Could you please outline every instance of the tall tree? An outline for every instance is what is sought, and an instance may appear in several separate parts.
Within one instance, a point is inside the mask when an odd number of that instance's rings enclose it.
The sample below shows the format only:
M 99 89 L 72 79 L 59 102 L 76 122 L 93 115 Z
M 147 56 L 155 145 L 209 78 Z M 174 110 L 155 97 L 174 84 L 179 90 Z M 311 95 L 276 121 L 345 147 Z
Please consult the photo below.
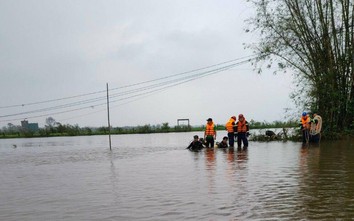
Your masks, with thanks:
M 54 126 L 56 122 L 54 118 L 53 117 L 49 117 L 47 118 L 46 119 L 46 123 L 50 128 L 54 127 Z
M 354 58 L 353 54 L 354 40 L 354 4 L 352 0 L 249 0 L 257 10 L 255 16 L 248 20 L 253 32 L 259 33 L 260 38 L 259 42 L 249 46 L 260 55 L 257 64 L 263 64 L 269 62 L 267 67 L 277 64 L 279 69 L 293 69 L 298 83 L 298 90 L 293 96 L 298 104 L 302 103 L 304 109 L 310 109 L 319 111 L 325 120 L 327 128 L 331 130 L 342 130 L 353 125 L 354 115 Z

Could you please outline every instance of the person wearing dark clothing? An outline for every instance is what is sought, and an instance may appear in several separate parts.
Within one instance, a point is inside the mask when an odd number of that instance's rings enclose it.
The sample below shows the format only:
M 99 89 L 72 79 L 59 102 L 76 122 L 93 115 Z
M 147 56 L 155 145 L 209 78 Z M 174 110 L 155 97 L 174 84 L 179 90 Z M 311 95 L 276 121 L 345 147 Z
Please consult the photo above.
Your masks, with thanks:
M 189 145 L 186 149 L 188 149 L 192 151 L 198 151 L 202 149 L 203 149 L 204 146 L 203 146 L 202 142 L 199 141 L 199 138 L 197 134 L 196 136 L 195 134 L 194 139 Z
M 237 139 L 238 149 L 242 148 L 241 147 L 241 142 L 244 144 L 243 148 L 245 151 L 248 147 L 248 138 L 247 138 L 249 135 L 249 127 L 248 123 L 245 119 L 243 115 L 244 114 L 239 114 L 239 119 L 235 126 L 236 128 L 237 135 Z
M 218 148 L 227 148 L 228 147 L 227 140 L 228 142 L 228 137 L 224 136 L 226 137 L 223 137 L 223 140 L 219 143 L 218 144 Z

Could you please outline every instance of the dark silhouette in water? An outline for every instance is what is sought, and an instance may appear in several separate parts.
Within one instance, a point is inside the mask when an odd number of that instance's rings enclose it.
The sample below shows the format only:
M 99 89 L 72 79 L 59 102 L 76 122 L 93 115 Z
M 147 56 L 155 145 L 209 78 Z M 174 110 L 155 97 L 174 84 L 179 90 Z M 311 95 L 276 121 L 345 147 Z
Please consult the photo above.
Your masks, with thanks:
M 186 149 L 188 149 L 192 151 L 198 151 L 204 148 L 203 144 L 199 139 L 198 135 L 196 135 L 195 134 L 194 139 L 189 145 Z

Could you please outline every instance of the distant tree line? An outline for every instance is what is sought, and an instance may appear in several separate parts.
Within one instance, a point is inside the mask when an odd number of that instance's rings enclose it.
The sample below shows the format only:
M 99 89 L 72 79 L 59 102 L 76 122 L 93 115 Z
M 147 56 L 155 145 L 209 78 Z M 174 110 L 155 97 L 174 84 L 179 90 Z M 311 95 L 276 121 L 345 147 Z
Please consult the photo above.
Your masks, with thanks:
M 31 131 L 25 130 L 20 126 L 14 125 L 10 123 L 6 126 L 0 129 L 0 137 L 3 138 L 31 137 L 40 137 L 63 136 L 79 136 L 100 135 L 104 135 L 109 133 L 109 127 L 81 127 L 78 125 L 63 124 L 59 122 L 55 121 L 55 119 L 51 117 L 46 119 L 46 125 L 42 128 L 37 131 Z M 169 123 L 165 122 L 165 123 L 154 125 L 147 124 L 142 126 L 136 126 L 114 127 L 110 129 L 111 134 L 136 134 L 159 133 L 179 132 L 198 131 L 204 131 L 205 127 L 204 125 L 198 126 L 182 125 L 170 127 Z M 251 119 L 250 124 L 251 129 L 272 128 L 276 128 L 293 127 L 297 126 L 297 122 L 286 122 L 274 121 L 273 123 L 263 122 L 257 122 Z M 225 125 L 217 125 L 217 130 L 225 130 Z

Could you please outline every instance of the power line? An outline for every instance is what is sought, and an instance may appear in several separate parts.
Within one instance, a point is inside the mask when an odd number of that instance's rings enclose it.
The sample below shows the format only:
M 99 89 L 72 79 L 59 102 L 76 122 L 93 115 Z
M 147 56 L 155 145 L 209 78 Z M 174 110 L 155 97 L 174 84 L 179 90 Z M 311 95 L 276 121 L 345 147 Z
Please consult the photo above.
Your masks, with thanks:
M 115 88 L 110 89 L 110 91 L 127 88 L 136 86 L 149 83 L 166 79 L 195 72 L 207 69 L 225 64 L 241 60 L 248 58 L 254 57 L 256 55 L 248 55 L 250 56 L 246 56 L 226 61 L 216 64 L 200 68 L 185 72 L 175 74 L 151 80 L 141 82 L 123 86 Z M 53 99 L 35 102 L 26 103 L 3 106 L 0 106 L 0 109 L 4 109 L 18 107 L 30 106 L 47 103 L 66 100 L 71 99 L 88 96 L 92 95 L 106 92 L 105 90 L 102 90 L 98 91 L 87 93 L 72 96 Z
M 180 73 L 171 75 L 164 77 L 154 79 L 129 85 L 115 88 L 109 89 L 111 90 L 115 90 L 124 88 L 131 87 L 143 84 L 150 83 L 152 82 L 161 80 L 171 78 L 178 76 L 187 74 L 203 70 L 218 66 L 229 63 L 241 60 L 248 58 L 251 58 L 257 56 L 255 55 L 248 55 L 250 56 L 246 56 L 239 58 L 230 60 L 216 64 L 208 66 L 201 68 L 195 69 L 193 70 Z
M 251 59 L 249 59 L 218 68 L 201 73 L 195 74 L 191 76 L 182 78 L 176 82 L 177 81 L 170 81 L 169 80 L 167 84 L 158 83 L 158 87 L 163 86 L 165 86 L 164 87 L 153 90 L 146 92 L 137 94 L 127 97 L 116 100 L 112 100 L 111 103 L 113 103 L 124 100 L 141 96 L 147 95 L 161 91 L 182 84 L 204 77 L 224 71 L 234 67 L 238 65 L 246 63 L 253 59 L 257 58 L 255 57 Z M 69 110 L 44 114 L 33 116 L 28 116 L 25 118 L 36 118 L 51 115 L 55 115 L 70 112 L 96 107 L 97 106 L 105 105 L 106 103 L 105 102 L 97 104 Z M 145 87 L 142 91 L 140 87 L 140 89 L 136 89 L 136 91 L 138 91 L 142 92 L 146 90 L 155 88 L 157 86 L 149 88 Z M 23 117 L 21 118 L 6 120 L 1 120 L 2 122 L 6 122 L 23 119 Z M 25 114 L 23 113 L 18 113 L 11 116 L 15 116 Z M 51 110 L 48 108 L 46 109 L 42 109 L 41 112 Z M 171 85 L 168 85 L 173 82 L 175 82 Z M 35 111 L 30 112 L 35 114 Z
M 60 101 L 70 99 L 86 96 L 87 96 L 104 92 L 106 91 L 97 91 L 95 92 L 94 92 L 83 94 L 67 97 L 66 97 L 55 99 L 41 101 L 29 103 L 19 104 L 4 106 L 0 106 L 0 109 L 10 108 L 17 107 L 22 107 L 26 106 L 42 104 L 47 103 L 58 101 Z

